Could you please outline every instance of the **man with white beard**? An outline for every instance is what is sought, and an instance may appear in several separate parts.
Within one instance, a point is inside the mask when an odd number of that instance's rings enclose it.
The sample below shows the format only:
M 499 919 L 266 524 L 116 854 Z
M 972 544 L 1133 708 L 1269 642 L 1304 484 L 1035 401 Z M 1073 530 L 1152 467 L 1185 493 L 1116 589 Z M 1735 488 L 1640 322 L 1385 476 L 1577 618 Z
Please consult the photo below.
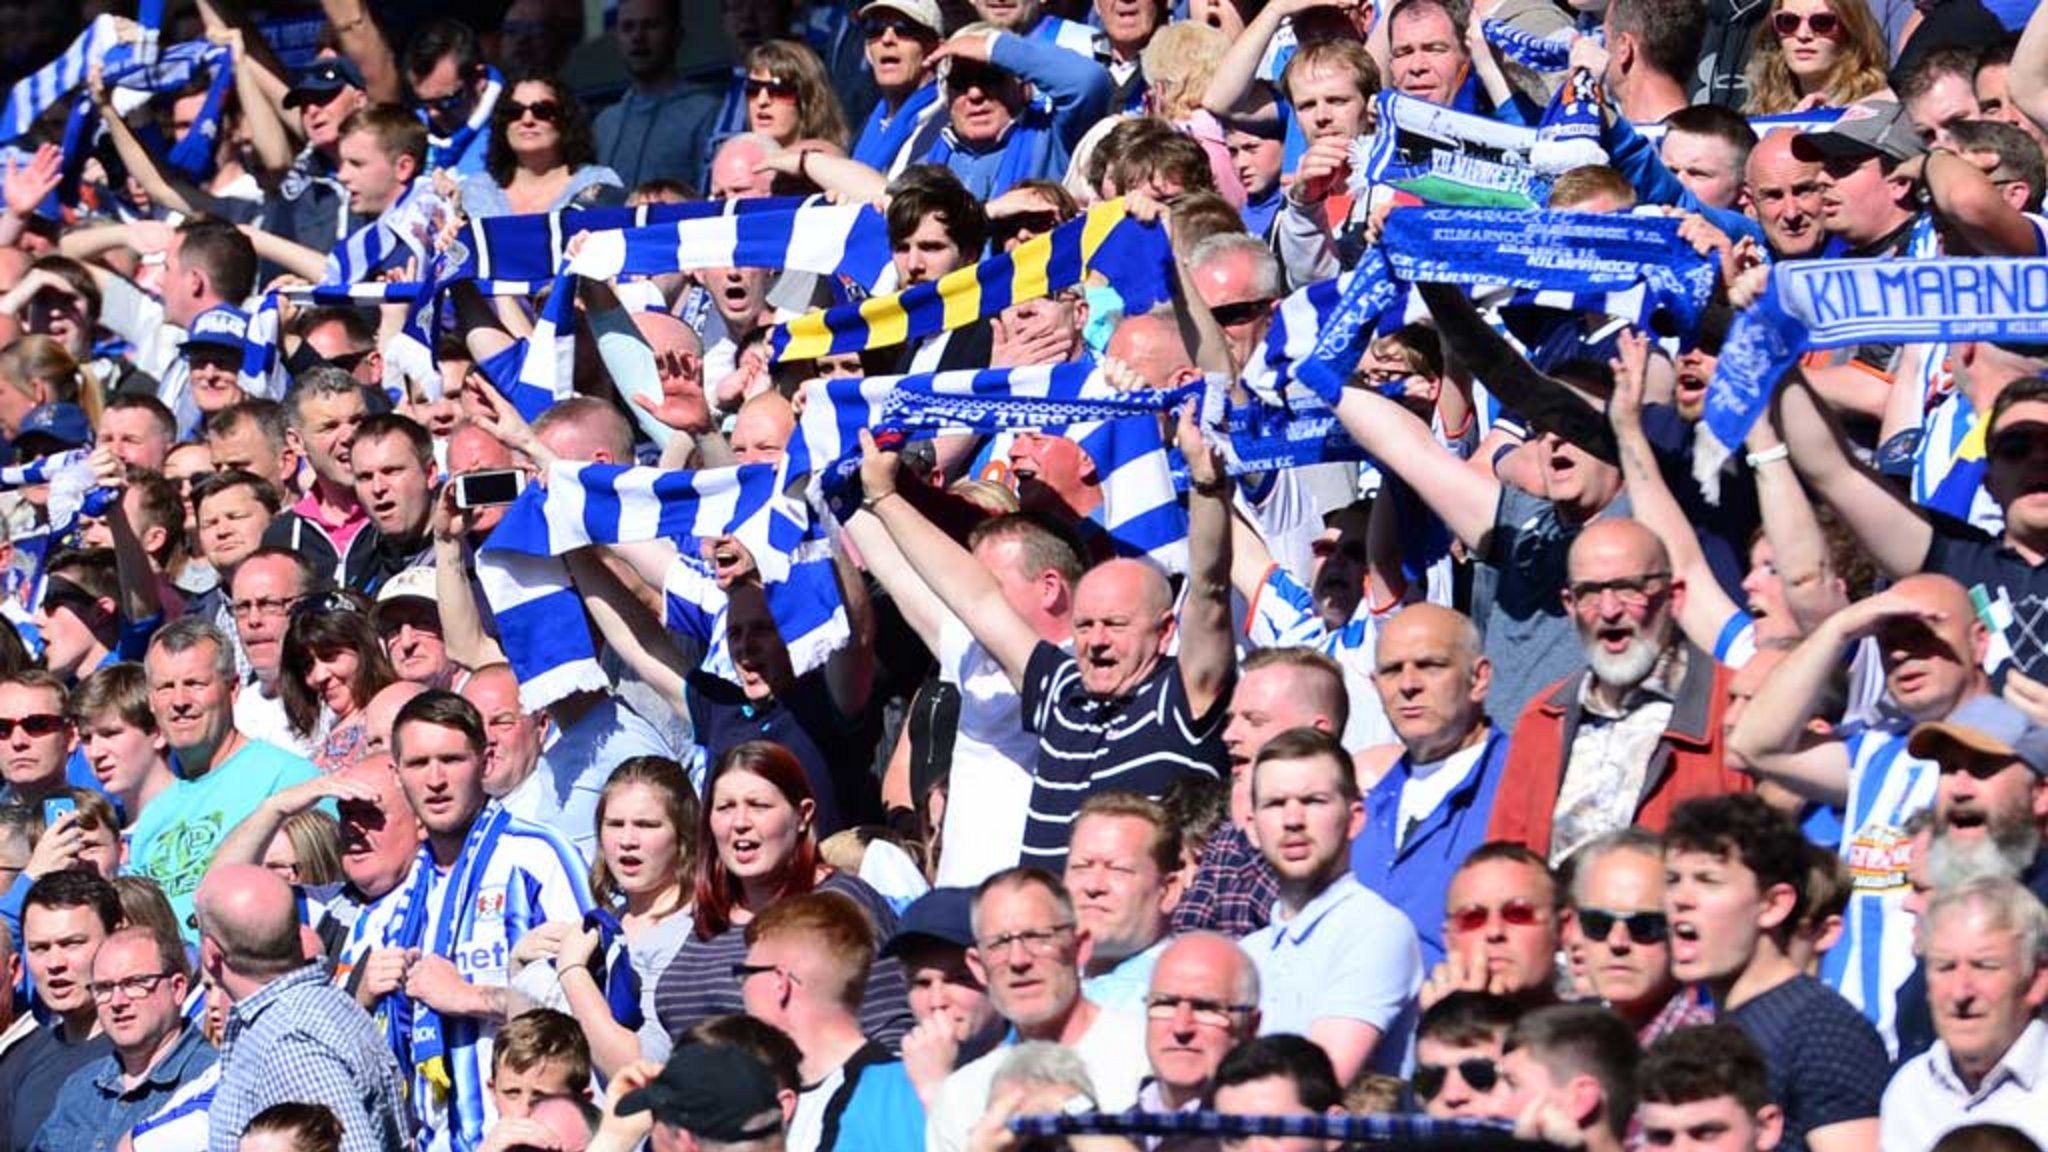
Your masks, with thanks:
M 1517 723 L 1488 831 L 1489 839 L 1523 844 L 1555 865 L 1598 836 L 1636 825 L 1661 833 L 1674 807 L 1689 798 L 1751 790 L 1747 776 L 1724 766 L 1722 716 L 1727 703 L 1726 670 L 1684 638 L 1674 622 L 1686 591 L 1657 535 L 1633 519 L 1600 519 L 1587 526 L 1570 548 L 1563 602 L 1573 621 L 1590 668 L 1555 683 L 1532 700 Z

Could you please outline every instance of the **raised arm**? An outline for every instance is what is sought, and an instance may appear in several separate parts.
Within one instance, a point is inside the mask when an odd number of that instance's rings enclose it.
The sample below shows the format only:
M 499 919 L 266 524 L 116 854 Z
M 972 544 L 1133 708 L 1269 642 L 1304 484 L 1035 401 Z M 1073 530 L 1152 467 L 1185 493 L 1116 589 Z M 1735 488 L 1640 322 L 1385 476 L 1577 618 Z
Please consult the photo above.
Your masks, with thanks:
M 1003 668 L 1014 686 L 1021 689 L 1029 661 L 1040 640 L 1035 630 L 1009 605 L 993 575 L 970 554 L 922 515 L 896 491 L 900 453 L 880 449 L 865 429 L 860 434 L 863 457 L 861 471 L 865 509 L 881 522 L 921 579 Z
M 869 573 L 885 590 L 905 622 L 934 655 L 939 654 L 941 630 L 949 614 L 945 606 L 920 577 L 896 544 L 894 538 L 874 514 L 862 510 L 845 523 L 845 530 Z
M 1923 180 L 1938 216 L 1957 230 L 1975 252 L 1983 256 L 2033 257 L 2039 254 L 2040 237 L 2031 221 L 2017 208 L 2007 202 L 1985 172 L 1967 158 L 1941 147 L 1924 155 Z
M 1896 580 L 1919 571 L 1933 542 L 1933 530 L 1920 512 L 1849 455 L 1840 432 L 1809 385 L 1795 372 L 1780 391 L 1777 403 L 1779 425 L 1797 471 L 1810 490 L 1820 493 L 1835 509 L 1855 537 L 1886 575 Z
M 366 91 L 372 103 L 404 104 L 404 93 L 394 55 L 380 28 L 370 14 L 367 0 L 320 0 L 341 51 L 356 63 L 363 75 Z
M 260 864 L 275 836 L 289 818 L 328 799 L 348 799 L 374 804 L 380 800 L 377 789 L 362 781 L 339 773 L 320 776 L 274 793 L 260 803 L 250 815 L 233 827 L 221 841 L 214 858 L 216 863 L 237 863 Z
M 2048 12 L 2037 6 L 2029 18 L 2013 54 L 2007 77 L 2009 97 L 2036 126 L 2048 131 Z
M 793 176 L 806 181 L 843 202 L 866 202 L 880 199 L 888 193 L 888 179 L 885 174 L 862 162 L 813 149 L 797 150 L 783 150 L 764 159 L 756 171 Z
M 1620 451 L 1620 463 L 1633 515 L 1659 537 L 1669 555 L 1675 579 L 1684 582 L 1685 594 L 1679 602 L 1678 621 L 1688 639 L 1700 648 L 1712 654 L 1727 621 L 1740 610 L 1722 588 L 1707 563 L 1695 531 L 1664 480 L 1654 450 L 1640 423 L 1644 379 L 1649 363 L 1649 341 L 1631 329 L 1618 337 L 1619 356 L 1613 361 L 1614 387 L 1608 414 Z
M 1764 535 L 1771 548 L 1772 558 L 1798 631 L 1806 635 L 1844 604 L 1844 594 L 1811 499 L 1795 473 L 1771 418 L 1759 419 L 1746 442 L 1752 462 Z
M 1501 492 L 1500 481 L 1474 472 L 1437 442 L 1429 426 L 1397 403 L 1368 389 L 1344 388 L 1336 410 L 1345 430 L 1383 466 L 1398 475 L 1469 549 L 1481 549 L 1493 523 Z
M 1231 494 L 1234 484 L 1224 471 L 1220 455 L 1205 439 L 1195 420 L 1196 401 L 1189 401 L 1179 416 L 1178 441 L 1189 468 L 1189 572 L 1179 620 L 1179 670 L 1193 715 L 1204 716 L 1230 687 L 1235 671 L 1235 646 L 1231 631 Z
M 186 193 L 189 189 L 167 177 L 157 159 L 139 139 L 114 106 L 109 91 L 96 72 L 90 82 L 91 96 L 104 128 L 111 139 L 123 164 L 152 200 L 185 215 L 193 215 L 194 209 Z
M 579 549 L 565 557 L 571 577 L 604 641 L 643 680 L 678 711 L 685 696 L 685 681 L 693 664 L 662 623 L 592 551 Z
M 1311 5 L 1301 0 L 1271 0 L 1247 23 L 1242 34 L 1231 43 L 1219 61 L 1203 96 L 1203 107 L 1216 116 L 1242 115 L 1254 110 L 1260 102 L 1254 98 L 1258 69 L 1272 40 L 1285 18 Z
M 504 660 L 501 647 L 487 634 L 468 578 L 472 560 L 467 554 L 465 539 L 474 529 L 475 511 L 454 507 L 454 485 L 450 482 L 435 494 L 430 521 L 435 557 L 436 594 L 445 647 L 450 659 L 462 667 L 473 669 Z
M 318 251 L 263 230 L 244 224 L 240 229 L 251 241 L 259 258 L 271 261 L 292 274 L 317 284 L 325 279 L 327 268 L 327 256 Z
M 275 100 L 264 80 L 273 78 L 245 49 L 245 43 L 241 29 L 227 29 L 224 35 L 231 50 L 235 76 L 235 95 L 260 169 L 267 173 L 279 173 L 290 167 L 295 156 L 290 133 L 280 112 L 281 92 Z
M 1027 80 L 1052 103 L 1054 128 L 1069 147 L 1077 143 L 1090 127 L 1110 111 L 1109 104 L 1114 90 L 1108 72 L 1100 65 L 1069 50 L 1005 32 L 999 32 L 990 37 L 954 37 L 945 47 L 961 46 L 950 54 L 972 54 L 971 43 L 979 39 L 987 44 L 986 59 L 998 67 Z
M 859 716 L 865 708 L 873 687 L 875 628 L 872 602 L 864 580 L 843 546 L 834 546 L 832 562 L 851 632 L 847 643 L 829 657 L 825 666 L 826 684 L 835 706 L 842 716 Z

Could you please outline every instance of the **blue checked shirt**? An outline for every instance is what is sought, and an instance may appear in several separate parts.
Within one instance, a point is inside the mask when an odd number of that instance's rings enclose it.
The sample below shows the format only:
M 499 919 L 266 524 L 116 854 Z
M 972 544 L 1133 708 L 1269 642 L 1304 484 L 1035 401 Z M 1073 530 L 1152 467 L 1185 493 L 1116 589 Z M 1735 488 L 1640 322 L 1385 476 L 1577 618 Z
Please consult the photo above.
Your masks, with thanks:
M 1226 819 L 1206 843 L 1193 877 L 1171 916 L 1174 933 L 1210 930 L 1238 939 L 1266 926 L 1278 894 L 1277 875 L 1240 828 Z
M 291 1101 L 322 1104 L 342 1122 L 342 1152 L 387 1152 L 411 1147 L 398 1068 L 383 1032 L 347 993 L 330 984 L 323 966 L 315 962 L 287 974 L 234 1007 L 227 1023 L 221 1057 L 222 1074 L 210 1114 L 209 1152 L 236 1152 L 242 1131 L 256 1115 L 274 1104 Z
M 117 1056 L 109 1055 L 75 1072 L 64 1084 L 32 1148 L 32 1152 L 106 1152 L 115 1148 L 130 1129 L 162 1108 L 186 1082 L 212 1065 L 217 1055 L 198 1028 L 188 1026 L 174 1046 L 131 1087 L 124 1085 L 124 1074 Z

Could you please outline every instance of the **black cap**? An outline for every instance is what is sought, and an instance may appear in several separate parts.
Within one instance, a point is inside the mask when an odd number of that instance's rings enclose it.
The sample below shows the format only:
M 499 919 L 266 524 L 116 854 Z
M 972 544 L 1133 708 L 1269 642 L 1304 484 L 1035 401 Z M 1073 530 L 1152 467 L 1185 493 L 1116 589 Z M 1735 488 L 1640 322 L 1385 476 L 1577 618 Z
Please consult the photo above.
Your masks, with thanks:
M 366 83 L 358 66 L 348 57 L 339 55 L 318 58 L 299 69 L 283 102 L 283 106 L 289 108 L 308 103 L 324 103 L 345 88 L 366 89 Z
M 883 957 L 898 957 L 906 949 L 926 944 L 964 948 L 973 947 L 971 917 L 974 889 L 963 887 L 933 888 L 912 903 L 900 917 L 897 929 L 879 951 Z
M 622 1117 L 650 1111 L 656 1121 L 687 1131 L 700 1140 L 727 1142 L 757 1139 L 782 1130 L 777 1084 L 769 1068 L 750 1054 L 734 1047 L 690 1043 L 676 1050 L 655 1080 L 619 1100 L 616 1113 Z

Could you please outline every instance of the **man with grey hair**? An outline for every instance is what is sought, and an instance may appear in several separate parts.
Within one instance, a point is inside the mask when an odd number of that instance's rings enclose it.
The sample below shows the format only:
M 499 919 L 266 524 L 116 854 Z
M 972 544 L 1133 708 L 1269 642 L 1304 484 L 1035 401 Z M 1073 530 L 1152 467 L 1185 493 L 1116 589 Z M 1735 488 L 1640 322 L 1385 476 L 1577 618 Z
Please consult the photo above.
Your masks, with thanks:
M 1573 914 L 1565 931 L 1565 944 L 1575 969 L 1596 998 L 1633 1027 L 1642 1047 L 1679 1028 L 1712 1022 L 1714 1013 L 1701 988 L 1682 986 L 1672 973 L 1669 923 L 1664 911 L 1665 875 L 1662 838 L 1644 829 L 1628 828 L 1604 835 L 1584 845 L 1574 858 L 1568 897 Z
M 287 547 L 307 557 L 317 572 L 339 583 L 348 550 L 370 521 L 355 491 L 350 449 L 356 430 L 371 410 L 367 392 L 347 371 L 332 365 L 319 365 L 301 373 L 283 401 L 287 425 L 287 442 L 295 455 L 305 458 L 313 470 L 313 483 L 302 498 L 274 519 L 264 535 L 264 544 Z
M 234 723 L 234 704 L 239 689 L 232 650 L 225 636 L 209 621 L 190 617 L 171 623 L 153 637 L 144 661 L 152 713 L 170 748 L 177 781 L 143 808 L 130 832 L 127 871 L 149 877 L 163 888 L 182 926 L 189 924 L 192 900 L 222 838 L 275 792 L 313 778 L 317 771 L 309 761 L 282 748 L 243 733 Z
M 2027 889 L 2007 878 L 1985 877 L 1937 891 L 1919 922 L 1918 933 L 1927 968 L 1928 999 L 1939 1039 L 1932 1049 L 1902 1066 L 1887 1086 L 1880 1112 L 1881 1152 L 1922 1152 L 1953 1128 L 1990 1122 L 2015 1126 L 2038 1143 L 2048 1143 L 2048 1025 L 2035 1018 L 2048 998 L 2048 969 L 2041 964 L 2048 945 L 2048 913 Z
M 1194 932 L 1174 938 L 1157 959 L 1146 997 L 1146 1053 L 1152 1075 L 1139 1091 L 1139 1107 L 1147 1110 L 1174 1111 L 1199 1109 L 1213 1087 L 1216 1069 L 1231 1049 L 1259 1034 L 1259 972 L 1251 957 L 1230 938 L 1212 932 Z

